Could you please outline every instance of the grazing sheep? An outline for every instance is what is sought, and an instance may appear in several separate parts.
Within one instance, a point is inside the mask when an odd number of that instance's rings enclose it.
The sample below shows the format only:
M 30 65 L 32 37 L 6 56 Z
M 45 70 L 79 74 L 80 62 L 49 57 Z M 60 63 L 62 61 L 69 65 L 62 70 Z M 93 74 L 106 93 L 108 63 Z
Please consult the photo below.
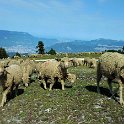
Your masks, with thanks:
M 42 81 L 44 86 L 44 89 L 48 89 L 46 87 L 47 80 L 50 80 L 50 86 L 49 90 L 51 90 L 53 86 L 56 81 L 57 78 L 59 82 L 60 81 L 62 86 L 62 90 L 64 90 L 64 84 L 65 80 L 67 77 L 67 70 L 68 66 L 67 62 L 65 65 L 64 61 L 58 61 L 60 62 L 56 61 L 48 61 L 41 64 L 38 64 L 38 66 L 37 70 L 38 70 Z
M 18 65 L 14 65 L 14 64 L 6 68 L 4 68 L 4 67 L 0 65 L 0 82 L 2 86 L 3 90 L 3 91 L 2 95 L 3 93 L 2 101 L 0 106 L 3 107 L 4 103 L 6 103 L 7 98 L 7 94 L 10 92 L 11 94 L 14 87 L 16 88 L 16 92 L 17 92 L 19 83 L 22 81 L 22 71 L 20 66 Z
M 109 52 L 111 53 L 107 52 L 109 53 L 104 53 L 99 59 L 97 67 L 97 91 L 100 92 L 99 85 L 99 83 L 101 79 L 102 75 L 103 75 L 108 78 L 108 83 L 111 94 L 114 95 L 112 91 L 112 81 L 118 82 L 119 86 L 120 94 L 120 104 L 124 104 L 123 98 L 122 95 L 122 91 L 123 87 L 122 85 L 124 82 L 124 55 L 117 53 L 113 53 Z
M 96 61 L 98 61 L 94 58 L 88 60 L 88 64 L 89 68 L 95 68 L 96 66 Z
M 91 58 L 88 57 L 84 58 L 84 65 L 87 66 L 88 66 L 88 62 L 90 59 Z
M 72 65 L 76 67 L 76 66 L 80 66 L 83 65 L 84 61 L 84 58 L 73 58 L 68 61 L 71 61 Z
M 28 60 L 26 60 L 23 62 L 21 64 L 23 75 L 23 82 L 27 88 L 27 86 L 28 86 L 30 82 L 30 78 L 33 73 L 34 71 L 35 73 L 36 67 L 35 62 L 27 59 Z
M 84 60 L 84 65 L 88 66 L 90 68 L 95 68 L 96 66 L 96 61 L 98 61 L 94 58 L 92 58 L 86 57 Z

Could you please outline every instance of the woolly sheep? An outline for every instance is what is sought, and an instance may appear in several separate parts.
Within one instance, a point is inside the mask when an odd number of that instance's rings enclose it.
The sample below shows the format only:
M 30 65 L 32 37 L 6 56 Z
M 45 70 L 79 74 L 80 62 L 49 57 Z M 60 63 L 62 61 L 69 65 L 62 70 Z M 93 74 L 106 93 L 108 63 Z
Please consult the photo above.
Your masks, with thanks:
M 35 62 L 27 59 L 28 60 L 26 60 L 23 62 L 21 64 L 23 74 L 23 78 L 21 79 L 23 79 L 23 83 L 24 83 L 26 87 L 28 86 L 30 82 L 30 78 L 34 71 L 35 72 L 36 71 L 36 67 Z
M 84 60 L 84 65 L 87 66 L 88 66 L 88 62 L 90 58 L 89 57 L 85 57 Z
M 62 87 L 62 90 L 64 90 L 64 84 L 65 80 L 67 77 L 67 64 L 66 62 L 66 66 L 64 62 L 52 61 L 48 61 L 46 62 L 45 62 L 41 64 L 40 65 L 39 63 L 40 67 L 38 67 L 40 74 L 40 76 L 44 86 L 44 89 L 48 89 L 46 87 L 47 79 L 48 81 L 50 78 L 51 83 L 50 81 L 50 86 L 49 90 L 51 90 L 57 78 L 61 83 Z
M 84 58 L 73 58 L 69 60 L 72 62 L 73 66 L 79 66 L 83 65 L 84 61 Z
M 96 61 L 98 61 L 94 58 L 92 58 L 86 57 L 84 60 L 84 65 L 88 66 L 90 68 L 95 68 L 96 66 Z
M 22 71 L 20 66 L 18 65 L 14 65 L 14 64 L 10 66 L 6 68 L 5 68 L 1 66 L 0 67 L 0 82 L 2 86 L 3 90 L 3 91 L 2 95 L 3 93 L 2 101 L 0 106 L 3 107 L 4 103 L 6 103 L 7 98 L 7 94 L 10 92 L 11 94 L 14 87 L 16 88 L 16 92 L 17 92 L 19 83 L 22 81 Z
M 102 55 L 101 56 L 99 59 L 97 67 L 97 91 L 100 92 L 99 85 L 99 83 L 101 79 L 102 75 L 108 78 L 108 81 L 109 89 L 112 95 L 113 95 L 112 88 L 112 81 L 118 82 L 119 86 L 120 94 L 120 104 L 124 104 L 123 98 L 122 95 L 122 91 L 123 87 L 122 85 L 124 82 L 124 55 L 117 53 L 113 53 L 109 52 L 111 53 L 105 53 Z
M 11 59 L 8 64 L 9 67 L 11 65 L 14 64 L 20 65 L 24 60 L 20 58 L 21 59 Z
M 88 65 L 90 68 L 95 68 L 96 66 L 96 61 L 98 61 L 94 58 L 90 59 L 89 58 Z
M 1 61 L 0 59 L 0 63 L 5 67 L 7 67 L 9 62 L 12 60 L 10 59 L 2 59 Z

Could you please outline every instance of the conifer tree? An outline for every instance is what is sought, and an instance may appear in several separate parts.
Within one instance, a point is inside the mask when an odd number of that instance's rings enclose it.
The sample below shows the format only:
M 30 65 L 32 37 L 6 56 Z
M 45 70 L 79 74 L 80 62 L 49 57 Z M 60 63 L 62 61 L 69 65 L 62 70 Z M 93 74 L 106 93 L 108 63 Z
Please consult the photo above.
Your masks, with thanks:
M 35 47 L 39 50 L 35 52 L 39 53 L 37 54 L 44 54 L 45 53 L 44 44 L 42 41 L 39 41 L 37 46 Z

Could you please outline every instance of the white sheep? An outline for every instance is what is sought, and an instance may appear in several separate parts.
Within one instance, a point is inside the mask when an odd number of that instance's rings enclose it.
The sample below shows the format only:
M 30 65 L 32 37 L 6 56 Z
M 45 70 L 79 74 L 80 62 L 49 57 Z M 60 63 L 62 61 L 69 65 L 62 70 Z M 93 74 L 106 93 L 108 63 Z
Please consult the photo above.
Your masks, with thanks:
M 84 65 L 88 66 L 90 68 L 95 68 L 96 66 L 96 61 L 98 61 L 94 58 L 92 58 L 86 57 L 84 60 Z
M 7 97 L 7 95 L 9 92 L 12 93 L 13 88 L 16 88 L 16 92 L 17 92 L 19 83 L 22 81 L 22 71 L 20 66 L 18 65 L 12 65 L 6 68 L 5 68 L 0 65 L 0 82 L 2 86 L 3 90 L 3 91 L 2 95 L 3 93 L 2 101 L 0 106 L 3 107 L 4 103 L 6 103 Z
M 71 61 L 72 65 L 76 67 L 77 66 L 82 66 L 84 62 L 84 58 L 72 58 L 68 61 Z
M 51 90 L 57 78 L 59 82 L 60 81 L 62 86 L 62 90 L 64 90 L 64 84 L 65 80 L 67 77 L 67 71 L 68 65 L 66 60 L 65 64 L 63 59 L 61 63 L 61 61 L 57 62 L 59 61 L 48 61 L 38 65 L 37 71 L 38 70 L 39 70 L 40 76 L 44 86 L 44 89 L 48 89 L 46 87 L 47 80 L 51 81 L 50 82 L 50 86 L 49 90 Z
M 34 71 L 35 73 L 36 67 L 35 62 L 28 59 L 23 62 L 21 64 L 23 74 L 23 78 L 21 79 L 23 79 L 23 83 L 24 83 L 26 87 L 28 86 L 30 82 L 30 78 L 33 73 Z
M 124 104 L 123 98 L 122 95 L 122 91 L 123 87 L 122 85 L 124 82 L 124 55 L 117 53 L 113 53 L 109 52 L 111 53 L 107 52 L 109 53 L 104 53 L 99 59 L 97 67 L 97 91 L 100 92 L 99 85 L 100 80 L 101 80 L 102 75 L 103 75 L 108 78 L 108 83 L 111 94 L 113 95 L 112 88 L 112 81 L 118 82 L 119 86 L 120 94 L 120 104 Z

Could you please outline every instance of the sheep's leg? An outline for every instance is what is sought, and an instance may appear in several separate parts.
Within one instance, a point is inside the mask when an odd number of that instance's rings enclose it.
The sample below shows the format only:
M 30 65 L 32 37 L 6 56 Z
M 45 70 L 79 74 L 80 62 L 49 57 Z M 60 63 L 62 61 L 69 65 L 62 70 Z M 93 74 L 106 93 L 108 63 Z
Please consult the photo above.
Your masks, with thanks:
M 100 68 L 100 63 L 98 63 L 97 68 L 97 92 L 100 93 L 99 83 L 102 77 L 102 74 Z
M 99 83 L 101 79 L 102 76 L 99 72 L 99 74 L 97 74 L 97 92 L 100 93 Z
M 2 101 L 0 106 L 3 107 L 4 103 L 6 103 L 7 97 L 7 95 L 11 88 L 9 86 L 3 93 Z
M 124 105 L 123 96 L 123 86 L 121 85 L 123 85 L 121 80 L 119 80 L 119 82 L 120 88 L 119 86 L 120 94 L 120 104 L 123 105 Z
M 62 90 L 64 90 L 64 81 L 65 80 L 61 79 Z
M 46 81 L 44 80 L 42 80 L 43 85 L 45 90 L 47 89 L 46 85 Z
M 51 78 L 51 81 L 49 91 L 53 89 L 52 88 L 54 84 L 55 80 Z
M 108 83 L 110 92 L 112 95 L 113 97 L 112 85 L 112 80 L 108 78 Z
M 15 96 L 19 95 L 18 94 L 18 85 L 16 85 L 15 92 Z
M 10 96 L 12 96 L 12 95 L 13 91 L 12 93 L 14 86 L 14 85 L 13 83 L 10 89 Z
M 53 89 L 52 88 L 54 84 L 55 83 L 51 83 L 50 86 L 49 91 Z

